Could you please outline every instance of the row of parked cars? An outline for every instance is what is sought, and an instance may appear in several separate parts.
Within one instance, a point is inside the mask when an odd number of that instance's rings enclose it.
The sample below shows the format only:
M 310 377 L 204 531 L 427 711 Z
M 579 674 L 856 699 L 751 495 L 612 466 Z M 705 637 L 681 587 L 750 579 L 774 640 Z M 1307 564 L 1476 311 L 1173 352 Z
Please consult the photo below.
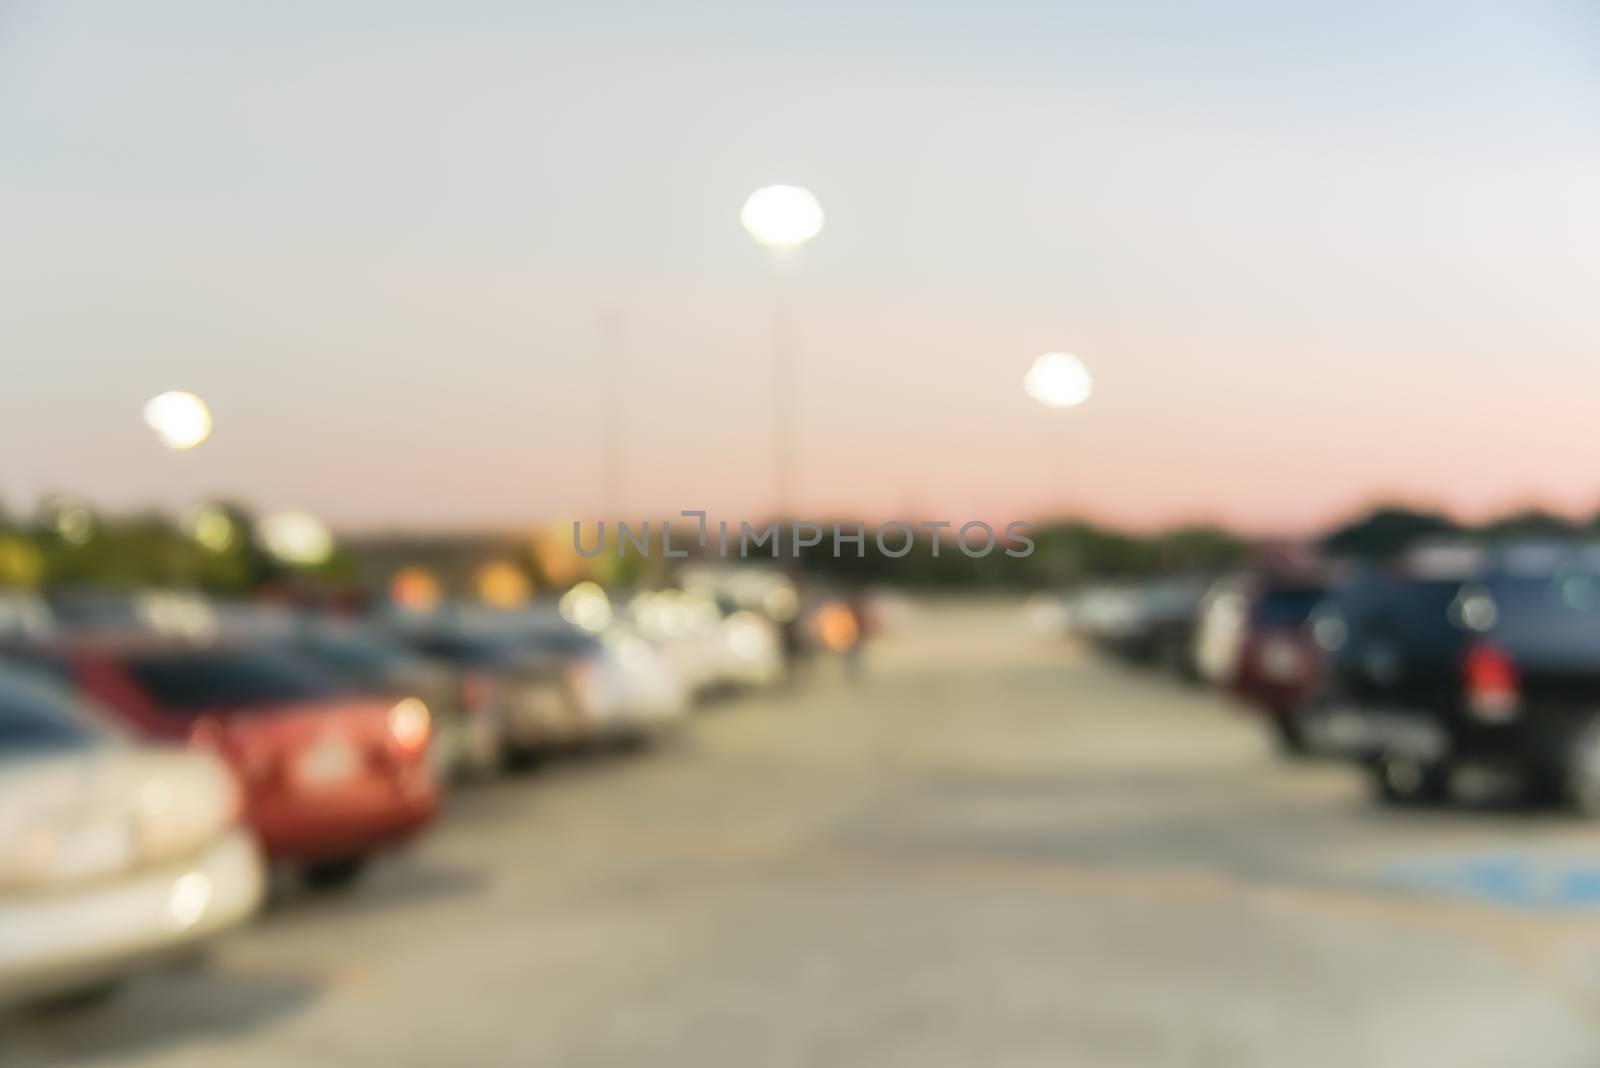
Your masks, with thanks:
M 1260 715 L 1287 754 L 1319 753 L 1349 759 L 1368 770 L 1380 798 L 1401 803 L 1444 800 L 1465 780 L 1520 789 L 1525 795 L 1563 800 L 1587 815 L 1600 817 L 1600 544 L 1577 541 L 1522 541 L 1502 544 L 1433 543 L 1381 560 L 1322 560 L 1306 557 L 1241 574 L 1086 587 L 1059 605 L 1060 622 L 1127 660 L 1163 665 L 1184 678 L 1223 686 Z
M 452 789 L 571 750 L 645 740 L 673 727 L 701 697 L 723 688 L 774 685 L 786 675 L 784 631 L 800 610 L 796 591 L 783 576 L 741 576 L 731 585 L 704 577 L 690 588 L 644 591 L 618 605 L 595 585 L 576 588 L 558 603 L 498 613 L 461 606 L 422 613 L 380 610 L 357 619 L 284 608 L 210 603 L 192 594 L 79 592 L 54 599 L 0 598 L 0 1006 L 98 995 L 149 963 L 192 948 L 245 921 L 258 909 L 279 871 L 318 889 L 353 883 L 375 857 L 425 831 Z

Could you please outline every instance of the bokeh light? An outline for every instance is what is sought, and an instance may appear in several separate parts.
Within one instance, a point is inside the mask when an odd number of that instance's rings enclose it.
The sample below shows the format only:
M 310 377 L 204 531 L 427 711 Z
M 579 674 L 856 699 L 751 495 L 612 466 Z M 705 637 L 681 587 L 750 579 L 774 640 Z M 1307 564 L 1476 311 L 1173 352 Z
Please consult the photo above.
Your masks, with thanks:
M 604 589 L 596 583 L 585 581 L 577 584 L 563 595 L 559 603 L 560 614 L 571 624 L 591 633 L 599 633 L 611 624 L 614 614 L 610 599 Z
M 475 585 L 480 599 L 491 606 L 506 609 L 514 608 L 526 603 L 531 595 L 531 585 L 522 569 L 507 561 L 496 561 L 483 566 L 476 574 Z
M 434 609 L 441 600 L 441 588 L 437 577 L 427 568 L 417 565 L 403 567 L 395 573 L 390 584 L 390 596 L 397 605 L 410 611 L 425 612 Z
M 212 415 L 206 403 L 195 394 L 184 391 L 170 391 L 158 395 L 147 401 L 143 409 L 143 417 L 147 426 L 155 432 L 163 445 L 173 450 L 187 450 L 200 444 L 210 436 L 213 426 Z
M 306 512 L 288 511 L 271 514 L 263 518 L 258 525 L 257 534 L 262 546 L 273 556 L 283 563 L 297 566 L 314 567 L 327 562 L 334 552 L 334 539 L 330 530 L 320 519 Z
M 741 225 L 758 243 L 779 248 L 796 246 L 815 237 L 823 228 L 824 216 L 820 203 L 811 192 L 803 188 L 785 185 L 775 185 L 758 190 L 747 199 L 740 214 Z
M 187 524 L 190 535 L 195 542 L 208 551 L 219 554 L 228 552 L 237 542 L 235 523 L 224 509 L 214 506 L 203 506 L 190 513 Z
M 1050 352 L 1038 357 L 1025 376 L 1024 387 L 1029 397 L 1050 408 L 1067 408 L 1076 406 L 1087 400 L 1092 393 L 1093 383 L 1089 370 L 1078 356 L 1066 353 Z

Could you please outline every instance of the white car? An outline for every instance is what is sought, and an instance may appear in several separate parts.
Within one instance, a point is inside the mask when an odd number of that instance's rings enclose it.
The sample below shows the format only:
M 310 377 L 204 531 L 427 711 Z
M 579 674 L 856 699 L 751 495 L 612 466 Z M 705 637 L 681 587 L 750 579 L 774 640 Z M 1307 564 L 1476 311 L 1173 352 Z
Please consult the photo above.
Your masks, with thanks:
M 1226 576 L 1213 583 L 1200 603 L 1193 637 L 1192 660 L 1200 677 L 1211 685 L 1225 686 L 1232 680 L 1245 644 L 1249 611 L 1247 580 L 1242 576 Z
M 238 826 L 239 795 L 229 770 L 217 759 L 186 750 L 144 748 L 123 741 L 55 688 L 9 673 L 0 673 L 0 1007 L 102 991 L 157 959 L 193 947 L 243 922 L 257 909 L 264 891 L 263 865 L 251 837 Z
M 610 706 L 617 729 L 625 734 L 651 731 L 682 719 L 690 705 L 690 690 L 684 679 L 661 650 L 627 626 L 618 624 L 608 629 L 600 638 L 601 655 L 595 659 L 589 678 L 593 702 Z
M 722 682 L 736 686 L 758 688 L 775 685 L 783 679 L 785 668 L 781 635 L 776 624 L 766 617 L 748 610 L 737 610 L 721 620 L 717 632 L 720 651 L 719 675 Z
M 0 591 L 0 636 L 33 641 L 47 636 L 55 630 L 54 618 L 46 602 L 37 596 L 29 593 L 13 591 Z
M 636 594 L 628 608 L 637 632 L 652 642 L 694 695 L 723 688 L 758 687 L 776 684 L 784 675 L 782 640 L 775 622 L 754 610 L 736 609 L 725 615 L 717 601 L 703 592 L 667 588 Z

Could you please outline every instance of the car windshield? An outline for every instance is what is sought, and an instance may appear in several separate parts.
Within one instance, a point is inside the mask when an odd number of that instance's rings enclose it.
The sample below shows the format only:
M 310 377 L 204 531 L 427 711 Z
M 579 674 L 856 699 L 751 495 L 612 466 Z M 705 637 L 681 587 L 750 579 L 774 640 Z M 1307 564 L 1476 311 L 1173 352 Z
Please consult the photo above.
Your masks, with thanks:
M 23 752 L 77 750 L 105 743 L 111 734 L 100 727 L 62 691 L 41 681 L 10 672 L 0 673 L 0 756 Z
M 307 633 L 293 643 L 293 649 L 315 661 L 320 667 L 344 677 L 360 681 L 383 682 L 397 680 L 415 673 L 419 667 L 418 660 L 402 646 L 372 633 L 353 630 L 324 630 Z
M 324 673 L 282 651 L 208 649 L 129 656 L 124 662 L 128 670 L 159 706 L 170 712 L 223 711 L 316 700 L 333 695 L 340 688 Z

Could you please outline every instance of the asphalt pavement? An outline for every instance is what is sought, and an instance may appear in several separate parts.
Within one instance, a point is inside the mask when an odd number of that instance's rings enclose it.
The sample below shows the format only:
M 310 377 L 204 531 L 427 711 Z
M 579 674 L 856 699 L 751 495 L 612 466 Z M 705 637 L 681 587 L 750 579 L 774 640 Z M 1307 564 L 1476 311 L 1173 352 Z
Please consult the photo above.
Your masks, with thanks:
M 289 894 L 208 958 L 141 979 L 104 1007 L 0 1023 L 0 1063 L 177 1066 L 385 1065 L 694 1066 L 698 1068 L 1089 1065 L 1563 1066 L 1600 1064 L 1600 828 L 1561 813 L 1497 805 L 1418 811 L 1380 809 L 1352 768 L 1279 759 L 1258 726 L 1217 695 L 1130 669 L 1030 632 L 1015 601 L 925 602 L 872 649 L 860 681 L 826 664 L 797 691 L 720 701 L 650 751 L 592 755 L 459 794 L 436 832 L 345 894 Z

